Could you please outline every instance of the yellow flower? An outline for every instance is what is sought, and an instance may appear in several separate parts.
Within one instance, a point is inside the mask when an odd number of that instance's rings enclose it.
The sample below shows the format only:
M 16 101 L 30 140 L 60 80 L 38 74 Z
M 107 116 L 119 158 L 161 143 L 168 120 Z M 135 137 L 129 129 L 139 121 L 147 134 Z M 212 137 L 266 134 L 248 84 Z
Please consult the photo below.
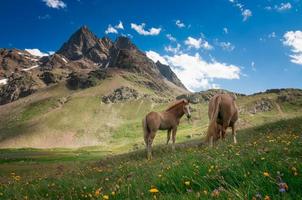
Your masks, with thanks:
M 183 183 L 187 186 L 191 185 L 190 184 L 190 181 L 186 181 Z
M 113 197 L 115 195 L 115 191 L 112 191 L 111 195 L 112 193 Z
M 271 199 L 267 194 L 264 198 L 264 200 L 270 200 Z
M 109 196 L 107 195 L 103 195 L 103 199 L 105 200 L 109 200 Z
M 267 177 L 271 176 L 270 175 L 268 172 L 264 172 L 263 175 Z
M 160 191 L 156 188 L 152 188 L 148 191 L 151 193 L 158 193 Z
M 206 196 L 208 194 L 207 190 L 204 190 L 203 192 Z

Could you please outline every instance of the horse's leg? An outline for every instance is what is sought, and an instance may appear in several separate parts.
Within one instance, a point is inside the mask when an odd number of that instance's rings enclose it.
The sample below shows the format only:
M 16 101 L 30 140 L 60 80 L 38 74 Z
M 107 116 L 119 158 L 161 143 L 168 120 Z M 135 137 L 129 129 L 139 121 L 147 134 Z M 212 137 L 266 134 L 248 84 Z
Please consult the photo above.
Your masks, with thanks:
M 168 129 L 167 132 L 167 140 L 166 144 L 168 145 L 171 135 L 171 129 Z
M 152 146 L 153 140 L 155 136 L 155 132 L 150 132 L 150 134 L 147 140 L 147 158 L 148 160 L 152 159 Z
M 230 122 L 230 120 L 229 120 L 225 122 L 223 122 L 222 128 L 221 132 L 222 130 L 222 136 L 225 137 L 227 128 L 229 126 Z
M 211 135 L 209 141 L 209 146 L 212 147 L 213 147 L 213 139 L 214 141 L 213 135 Z
M 174 152 L 175 148 L 175 143 L 176 137 L 177 127 L 174 127 L 172 130 L 172 143 L 173 141 L 172 145 L 172 149 Z
M 235 144 L 237 144 L 236 133 L 236 128 L 235 123 L 232 123 L 232 132 L 234 143 Z

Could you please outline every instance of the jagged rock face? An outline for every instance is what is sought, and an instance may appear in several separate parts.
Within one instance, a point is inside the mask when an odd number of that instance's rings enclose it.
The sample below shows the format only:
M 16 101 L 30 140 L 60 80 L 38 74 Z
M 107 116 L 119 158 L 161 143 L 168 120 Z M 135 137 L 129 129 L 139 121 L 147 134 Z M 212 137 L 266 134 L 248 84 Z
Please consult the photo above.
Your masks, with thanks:
M 16 100 L 22 97 L 28 96 L 29 95 L 33 93 L 39 88 L 38 84 L 32 77 L 29 73 L 24 72 L 22 73 L 15 73 L 11 75 L 8 79 L 8 83 L 0 89 L 0 105 L 2 105 Z
M 102 97 L 102 101 L 105 103 L 114 103 L 126 101 L 137 99 L 139 98 L 139 93 L 134 89 L 127 87 L 121 87 L 114 90 L 111 94 Z
M 92 32 L 90 32 L 86 26 L 84 26 L 74 33 L 68 41 L 68 42 L 64 43 L 64 44 L 57 53 L 63 55 L 67 58 L 71 60 L 78 60 L 83 58 L 87 58 L 95 62 L 96 63 L 103 63 L 107 61 L 109 55 L 109 51 L 108 47 L 111 45 L 109 40 L 107 39 L 103 40 L 99 40 Z
M 25 69 L 31 67 L 35 65 L 37 65 L 39 58 L 35 56 L 32 55 L 26 51 L 19 50 L 15 49 L 0 49 L 0 79 L 4 77 L 8 77 L 9 76 L 14 72 L 20 71 L 25 68 Z
M 138 50 L 137 48 L 131 41 L 128 37 L 120 36 L 122 37 L 118 37 L 114 44 L 115 48 L 119 49 L 134 50 Z
M 67 80 L 67 87 L 74 90 L 77 89 L 82 89 L 92 87 L 98 84 L 98 81 L 101 80 L 105 79 L 107 75 L 105 70 L 103 70 L 99 69 L 99 70 L 92 71 L 87 74 L 88 73 L 82 72 L 72 72 L 69 76 Z
M 262 98 L 261 100 L 257 100 L 254 104 L 249 110 L 250 113 L 255 114 L 259 112 L 265 112 L 269 111 L 273 109 L 273 104 L 271 100 L 267 98 Z
M 54 68 L 61 68 L 65 66 L 69 61 L 68 59 L 61 55 L 55 54 L 51 55 L 50 56 L 41 58 L 41 64 L 42 70 L 50 70 Z
M 182 83 L 171 69 L 170 66 L 166 65 L 163 64 L 158 61 L 156 64 L 156 65 L 158 68 L 158 69 L 163 76 L 168 80 L 178 86 L 182 88 L 186 89 L 186 88 Z
M 108 38 L 104 36 L 101 40 L 97 37 L 84 26 L 74 33 L 66 43 L 53 55 L 41 57 L 34 56 L 25 51 L 14 49 L 10 50 L 4 49 L 0 49 L 0 83 L 1 87 L 2 102 L 10 102 L 28 94 L 33 93 L 38 88 L 57 83 L 66 81 L 66 86 L 71 89 L 85 88 L 94 86 L 101 80 L 106 78 L 106 70 L 113 71 L 123 71 L 122 74 L 135 74 L 136 78 L 129 81 L 139 84 L 152 90 L 156 93 L 166 96 L 173 94 L 173 90 L 181 91 L 186 90 L 179 80 L 169 67 L 170 66 L 159 67 L 133 44 L 129 38 L 125 37 L 119 37 L 113 42 Z M 8 82 L 6 77 L 10 77 L 13 73 L 28 72 L 24 79 L 15 75 Z M 109 68 L 117 68 L 122 70 L 112 70 Z M 39 87 L 33 87 L 38 83 Z

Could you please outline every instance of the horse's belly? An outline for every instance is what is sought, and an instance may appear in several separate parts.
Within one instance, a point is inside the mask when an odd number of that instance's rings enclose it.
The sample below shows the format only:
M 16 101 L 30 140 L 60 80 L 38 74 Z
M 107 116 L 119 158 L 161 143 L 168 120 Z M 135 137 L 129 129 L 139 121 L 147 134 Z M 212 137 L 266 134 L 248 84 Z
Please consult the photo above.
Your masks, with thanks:
M 171 128 L 171 125 L 163 123 L 161 123 L 159 129 L 160 130 L 166 130 Z

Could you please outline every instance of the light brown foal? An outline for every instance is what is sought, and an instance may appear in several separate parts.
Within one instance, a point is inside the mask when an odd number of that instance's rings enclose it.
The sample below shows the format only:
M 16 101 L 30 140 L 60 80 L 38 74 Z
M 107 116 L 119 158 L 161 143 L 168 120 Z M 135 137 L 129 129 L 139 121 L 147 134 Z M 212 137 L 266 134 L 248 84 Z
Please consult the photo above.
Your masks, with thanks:
M 172 148 L 174 151 L 175 147 L 175 140 L 177 129 L 178 124 L 179 126 L 180 119 L 185 113 L 188 118 L 192 117 L 191 116 L 191 115 L 189 107 L 189 103 L 187 100 L 183 99 L 177 101 L 167 109 L 165 111 L 159 112 L 151 112 L 147 114 L 143 120 L 144 139 L 146 144 L 147 154 L 147 158 L 150 159 L 152 158 L 152 144 L 157 131 L 160 130 L 167 130 L 167 142 L 166 142 L 168 145 L 171 135 L 171 131 L 172 133 Z

